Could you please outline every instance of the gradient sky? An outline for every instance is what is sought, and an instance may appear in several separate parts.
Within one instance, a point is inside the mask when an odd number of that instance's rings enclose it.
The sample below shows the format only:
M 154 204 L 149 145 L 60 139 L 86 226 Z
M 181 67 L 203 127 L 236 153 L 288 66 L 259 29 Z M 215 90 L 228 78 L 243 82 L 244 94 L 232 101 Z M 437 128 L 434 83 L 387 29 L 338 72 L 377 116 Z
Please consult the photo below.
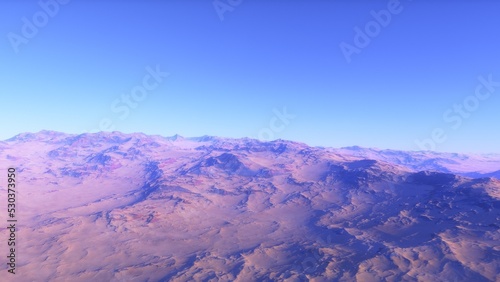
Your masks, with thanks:
M 43 22 L 43 10 L 38 1 L 8 1 L 0 3 L 0 46 L 1 140 L 23 132 L 34 132 L 45 129 L 74 133 L 98 131 L 104 118 L 121 132 L 144 132 L 149 134 L 194 136 L 213 135 L 228 137 L 262 137 L 275 115 L 273 109 L 286 109 L 294 118 L 280 131 L 273 132 L 273 137 L 304 142 L 310 145 L 334 147 L 357 145 L 368 147 L 420 150 L 414 141 L 430 138 L 437 127 L 447 140 L 435 142 L 437 151 L 468 152 L 500 152 L 500 86 L 487 98 L 474 105 L 473 98 L 481 76 L 500 82 L 500 41 L 498 37 L 500 1 L 400 1 L 400 13 L 391 15 L 391 20 L 348 63 L 339 45 L 343 42 L 354 46 L 355 26 L 364 29 L 373 18 L 371 11 L 387 10 L 389 1 L 244 1 L 219 17 L 212 1 L 93 1 L 73 0 L 48 17 L 48 22 L 15 47 L 12 40 L 23 36 L 24 17 L 30 22 Z M 142 84 L 148 66 L 171 74 L 137 104 L 128 114 L 111 110 L 113 102 Z M 464 118 L 453 112 L 453 105 L 466 102 L 478 108 Z M 449 109 L 448 121 L 442 119 Z

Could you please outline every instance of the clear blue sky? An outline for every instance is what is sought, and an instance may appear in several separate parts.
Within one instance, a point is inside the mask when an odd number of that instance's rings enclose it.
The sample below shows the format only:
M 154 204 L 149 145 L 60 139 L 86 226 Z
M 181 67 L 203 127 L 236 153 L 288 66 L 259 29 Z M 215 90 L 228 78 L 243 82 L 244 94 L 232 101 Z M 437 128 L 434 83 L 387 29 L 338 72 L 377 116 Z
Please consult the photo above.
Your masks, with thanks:
M 0 46 L 1 140 L 22 132 L 34 132 L 45 129 L 74 133 L 98 130 L 103 119 L 121 132 L 144 132 L 150 134 L 194 136 L 213 135 L 228 137 L 258 137 L 274 118 L 273 109 L 284 109 L 296 116 L 283 128 L 280 120 L 275 123 L 273 138 L 296 140 L 316 146 L 337 147 L 355 145 L 370 147 L 418 150 L 415 140 L 431 139 L 434 128 L 440 128 L 447 141 L 436 143 L 437 151 L 470 152 L 500 152 L 500 87 L 477 105 L 467 96 L 474 95 L 479 84 L 478 75 L 500 82 L 500 41 L 498 37 L 500 1 L 400 1 L 398 9 L 391 12 L 391 20 L 375 34 L 370 43 L 351 56 L 348 63 L 339 44 L 343 42 L 355 46 L 355 26 L 364 29 L 374 18 L 370 11 L 387 10 L 389 1 L 245 1 L 219 16 L 212 1 L 92 1 L 74 0 L 56 9 L 49 5 L 52 15 L 47 15 L 37 1 L 8 1 L 0 3 Z M 113 103 L 123 95 L 141 88 L 149 66 L 170 74 L 133 108 L 127 104 Z M 452 107 L 465 101 L 477 109 L 461 117 Z M 27 27 L 24 17 L 38 29 L 35 33 Z M 442 118 L 449 109 L 448 121 Z

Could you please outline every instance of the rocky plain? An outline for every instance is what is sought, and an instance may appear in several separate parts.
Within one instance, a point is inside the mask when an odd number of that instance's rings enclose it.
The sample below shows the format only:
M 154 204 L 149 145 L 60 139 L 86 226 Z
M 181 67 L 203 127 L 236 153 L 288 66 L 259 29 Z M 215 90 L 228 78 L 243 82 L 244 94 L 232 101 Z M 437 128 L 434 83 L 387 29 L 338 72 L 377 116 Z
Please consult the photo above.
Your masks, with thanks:
M 5 180 L 9 166 L 16 169 L 18 217 L 16 275 L 8 275 L 6 262 L 8 230 L 0 230 L 2 281 L 500 281 L 500 155 L 478 155 L 369 149 L 360 147 L 334 148 L 312 147 L 302 143 L 280 140 L 265 142 L 252 139 L 232 139 L 207 136 L 193 138 L 100 132 L 76 135 L 50 131 L 23 133 L 0 143 L 2 211 L 7 203 Z M 0 219 L 4 225 L 7 220 L 7 212 L 1 212 Z

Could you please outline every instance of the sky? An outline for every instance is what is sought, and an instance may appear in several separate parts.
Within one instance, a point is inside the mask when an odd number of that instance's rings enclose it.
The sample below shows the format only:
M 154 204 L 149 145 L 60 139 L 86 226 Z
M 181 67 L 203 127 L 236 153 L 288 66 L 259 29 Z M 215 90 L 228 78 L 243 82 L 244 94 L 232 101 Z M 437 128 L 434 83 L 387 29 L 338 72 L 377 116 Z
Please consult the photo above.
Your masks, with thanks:
M 500 153 L 500 110 L 500 41 L 498 35 L 500 1 L 425 1 L 421 0 L 361 1 L 264 0 L 168 1 L 55 0 L 23 1 L 6 0 L 0 3 L 0 53 L 1 141 L 19 133 L 53 130 L 71 133 L 106 131 L 143 132 L 148 134 L 194 136 L 211 135 L 236 138 L 249 137 L 265 140 L 284 139 L 303 142 L 313 146 L 338 147 L 357 145 L 364 147 L 473 153 Z

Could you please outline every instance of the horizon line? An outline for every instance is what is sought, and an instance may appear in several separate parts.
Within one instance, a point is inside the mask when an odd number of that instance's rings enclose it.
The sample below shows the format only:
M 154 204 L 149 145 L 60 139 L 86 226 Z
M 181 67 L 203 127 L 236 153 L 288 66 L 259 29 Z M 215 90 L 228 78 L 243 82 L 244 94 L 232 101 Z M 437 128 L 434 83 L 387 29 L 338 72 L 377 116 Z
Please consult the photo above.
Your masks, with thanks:
M 380 152 L 387 151 L 391 151 L 411 153 L 422 153 L 445 154 L 477 155 L 485 156 L 490 155 L 500 155 L 500 152 L 473 153 L 469 152 L 451 152 L 445 151 L 423 150 L 408 150 L 388 148 L 383 149 L 375 147 L 365 147 L 357 145 L 351 145 L 342 147 L 324 146 L 315 146 L 308 144 L 305 142 L 280 138 L 271 140 L 263 140 L 251 137 L 230 137 L 211 135 L 206 134 L 199 136 L 185 136 L 178 134 L 176 134 L 169 136 L 158 134 L 150 134 L 142 132 L 135 132 L 127 133 L 120 131 L 102 131 L 94 132 L 72 133 L 67 133 L 62 131 L 42 129 L 36 132 L 21 132 L 9 138 L 0 141 L 3 142 L 8 142 L 20 135 L 27 134 L 34 134 L 32 135 L 47 133 L 53 133 L 65 135 L 78 136 L 87 134 L 91 135 L 104 134 L 116 134 L 129 135 L 140 134 L 148 136 L 157 136 L 163 138 L 181 138 L 191 140 L 198 138 L 215 138 L 235 140 L 242 140 L 247 139 L 265 143 L 270 142 L 282 141 L 286 142 L 302 144 L 312 148 L 331 149 L 354 149 L 371 150 Z

